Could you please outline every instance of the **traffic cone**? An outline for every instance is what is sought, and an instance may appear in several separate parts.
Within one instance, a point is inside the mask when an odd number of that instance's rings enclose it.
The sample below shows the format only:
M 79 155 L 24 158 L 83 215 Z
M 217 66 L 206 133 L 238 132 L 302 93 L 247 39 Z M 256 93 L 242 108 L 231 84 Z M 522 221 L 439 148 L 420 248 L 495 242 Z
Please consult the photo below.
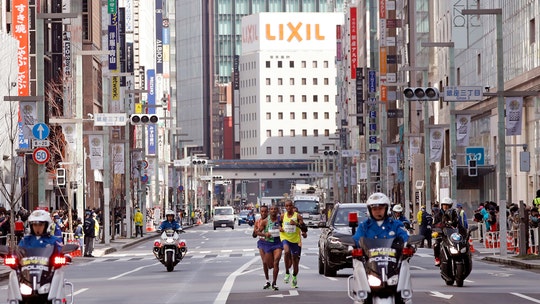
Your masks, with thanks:
M 153 232 L 155 230 L 154 227 L 151 222 L 147 222 L 146 227 L 146 231 L 149 232 Z
M 473 244 L 473 240 L 469 238 L 469 242 L 470 250 L 471 253 L 475 253 L 475 250 Z

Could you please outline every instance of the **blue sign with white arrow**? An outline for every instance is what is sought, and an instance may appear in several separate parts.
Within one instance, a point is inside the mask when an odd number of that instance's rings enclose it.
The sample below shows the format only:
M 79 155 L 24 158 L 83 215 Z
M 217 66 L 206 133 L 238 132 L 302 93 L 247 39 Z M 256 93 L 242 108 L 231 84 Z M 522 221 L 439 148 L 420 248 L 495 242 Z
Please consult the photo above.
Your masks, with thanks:
M 33 135 L 36 139 L 41 140 L 45 139 L 49 136 L 50 130 L 48 126 L 44 123 L 38 123 L 36 124 L 35 124 L 32 130 Z

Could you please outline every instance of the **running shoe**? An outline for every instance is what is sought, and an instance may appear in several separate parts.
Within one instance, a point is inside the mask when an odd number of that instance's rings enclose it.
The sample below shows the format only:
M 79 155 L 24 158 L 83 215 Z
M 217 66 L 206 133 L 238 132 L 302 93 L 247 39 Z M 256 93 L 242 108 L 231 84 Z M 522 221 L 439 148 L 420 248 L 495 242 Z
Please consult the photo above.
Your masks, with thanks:
M 278 291 L 280 289 L 275 285 L 273 283 L 272 288 L 274 291 Z
M 293 275 L 292 278 L 292 287 L 294 288 L 298 288 L 297 283 L 297 277 Z
M 271 286 L 270 282 L 266 282 L 265 286 L 262 288 L 265 289 L 265 290 L 270 288 Z
M 290 279 L 290 274 L 288 273 L 286 273 L 284 279 L 284 283 L 287 284 L 289 283 Z

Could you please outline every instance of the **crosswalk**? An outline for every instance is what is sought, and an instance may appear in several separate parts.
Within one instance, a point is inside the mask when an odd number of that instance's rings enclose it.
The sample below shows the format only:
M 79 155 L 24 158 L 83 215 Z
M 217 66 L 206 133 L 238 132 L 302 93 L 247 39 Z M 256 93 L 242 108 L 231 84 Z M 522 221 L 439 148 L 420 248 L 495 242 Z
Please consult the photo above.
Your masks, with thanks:
M 193 259 L 191 260 L 214 258 L 224 258 L 247 257 L 252 257 L 260 255 L 257 248 L 238 248 L 236 249 L 206 250 L 188 250 L 188 252 L 184 259 Z M 102 257 L 92 259 L 93 263 L 102 262 L 134 261 L 148 260 L 152 260 L 156 258 L 152 252 L 142 252 L 140 253 L 112 253 Z M 318 256 L 318 247 L 312 248 L 302 248 L 302 256 Z

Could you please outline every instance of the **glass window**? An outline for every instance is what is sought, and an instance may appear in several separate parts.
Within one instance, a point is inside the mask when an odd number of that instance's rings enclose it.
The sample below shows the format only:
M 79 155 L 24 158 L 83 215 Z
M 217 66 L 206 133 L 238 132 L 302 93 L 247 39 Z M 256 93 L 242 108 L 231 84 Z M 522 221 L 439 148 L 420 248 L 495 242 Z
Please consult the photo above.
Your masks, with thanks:
M 267 120 L 271 120 L 271 112 L 267 112 L 266 114 L 266 118 Z
M 318 95 L 313 95 L 313 102 L 318 102 Z
M 271 81 L 270 78 L 266 78 L 266 85 L 271 85 Z
M 302 119 L 305 119 L 303 120 L 307 119 L 307 112 L 302 112 Z
M 271 66 L 270 61 L 266 61 L 266 68 L 270 68 Z
M 306 95 L 302 95 L 302 102 L 307 102 L 307 96 Z
M 313 85 L 317 85 L 318 83 L 318 79 L 317 78 L 313 78 Z
M 329 112 L 324 112 L 324 119 L 329 119 Z
M 290 78 L 290 85 L 294 85 L 295 83 L 294 78 Z
M 292 129 L 290 131 L 290 137 L 295 137 L 295 131 L 296 130 Z
M 313 119 L 317 120 L 318 118 L 318 112 L 313 112 Z
M 317 61 L 313 61 L 312 63 L 312 67 L 315 68 L 317 68 Z
M 272 154 L 272 147 L 266 147 L 266 154 Z
M 290 119 L 293 120 L 295 119 L 295 112 L 290 112 Z
M 280 112 L 278 114 L 278 119 L 281 120 L 283 119 L 283 114 L 284 113 Z
M 329 95 L 324 95 L 324 102 L 329 102 Z
M 301 81 L 302 83 L 300 84 L 305 85 L 307 84 L 307 79 L 306 78 L 302 78 Z
M 278 130 L 278 135 L 279 137 L 283 137 L 283 130 L 281 129 Z
M 282 61 L 278 61 L 278 68 L 282 68 Z
M 271 137 L 272 135 L 271 134 L 271 130 L 266 130 L 266 135 L 267 137 Z
M 328 61 L 324 61 L 323 63 L 323 67 L 325 68 L 329 68 L 329 62 Z
M 283 102 L 283 96 L 282 95 L 278 95 L 278 102 L 281 103 Z
M 266 102 L 271 102 L 271 95 L 266 95 Z
M 295 154 L 296 152 L 295 146 L 291 146 L 290 149 L 290 154 Z
M 282 78 L 278 78 L 278 85 L 283 85 L 283 79 Z
M 283 154 L 284 153 L 284 149 L 283 146 L 279 146 L 278 149 L 278 154 Z
M 290 61 L 289 63 L 289 67 L 292 68 L 294 68 L 294 61 Z
M 325 129 L 324 132 L 324 136 L 326 137 L 330 136 L 329 129 Z
M 308 149 L 307 146 L 303 146 L 302 149 L 302 154 L 307 154 L 308 153 Z
M 307 137 L 307 130 L 305 129 L 302 130 L 302 135 L 303 137 Z
M 324 85 L 329 85 L 329 78 L 324 78 Z
M 314 137 L 318 137 L 318 130 L 316 129 L 314 129 L 313 132 Z
M 307 66 L 306 61 L 301 61 L 301 66 L 302 68 L 306 68 Z
M 295 96 L 294 95 L 290 95 L 290 100 L 291 104 L 293 102 L 295 102 Z

